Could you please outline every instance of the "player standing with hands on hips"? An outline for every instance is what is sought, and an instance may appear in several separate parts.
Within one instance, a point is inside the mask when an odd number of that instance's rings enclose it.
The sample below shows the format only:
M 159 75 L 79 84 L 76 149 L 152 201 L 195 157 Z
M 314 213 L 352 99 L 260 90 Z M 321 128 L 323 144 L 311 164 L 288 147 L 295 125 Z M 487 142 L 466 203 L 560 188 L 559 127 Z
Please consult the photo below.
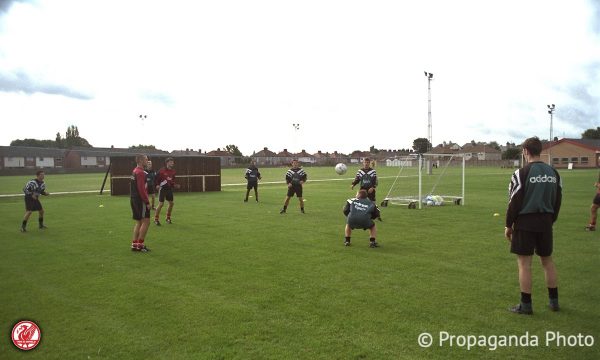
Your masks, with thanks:
M 130 200 L 133 217 L 135 221 L 133 232 L 133 237 L 131 247 L 132 251 L 146 252 L 150 250 L 144 244 L 150 221 L 150 207 L 147 189 L 146 174 L 145 169 L 147 165 L 148 159 L 146 155 L 140 154 L 136 156 L 136 166 L 133 170 L 130 180 Z
M 289 204 L 290 199 L 295 195 L 299 198 L 300 209 L 302 213 L 305 213 L 304 207 L 303 194 L 303 185 L 307 180 L 307 175 L 305 171 L 299 166 L 297 159 L 292 159 L 292 167 L 287 171 L 285 176 L 288 189 L 283 208 L 280 210 L 280 214 L 286 213 L 287 208 Z
M 180 185 L 175 183 L 175 176 L 176 172 L 174 169 L 174 159 L 170 157 L 165 160 L 165 167 L 160 169 L 156 177 L 155 183 L 159 192 L 159 204 L 155 212 L 154 223 L 158 226 L 162 225 L 159 220 L 161 210 L 163 209 L 165 198 L 169 204 L 167 210 L 166 217 L 166 221 L 168 224 L 172 224 L 171 218 L 174 202 L 173 189 L 179 189 Z
M 517 254 L 521 300 L 519 304 L 509 309 L 513 313 L 531 315 L 533 312 L 531 295 L 532 291 L 532 277 L 531 268 L 534 251 L 540 257 L 545 276 L 549 297 L 549 306 L 552 311 L 559 311 L 557 280 L 557 271 L 551 255 L 553 251 L 553 223 L 557 220 L 562 201 L 562 186 L 560 176 L 556 170 L 539 159 L 542 148 L 541 141 L 536 137 L 526 139 L 522 146 L 523 157 L 528 164 L 513 173 L 509 187 L 509 202 L 506 214 L 505 231 L 505 236 L 511 244 L 511 252 Z
M 44 171 L 40 170 L 36 172 L 36 178 L 28 181 L 23 190 L 26 210 L 20 231 L 25 233 L 27 224 L 29 218 L 34 211 L 38 211 L 39 216 L 38 220 L 39 224 L 39 229 L 45 229 L 46 227 L 43 222 L 44 220 L 44 211 L 39 198 L 40 195 L 48 196 L 50 194 L 45 189 L 45 185 L 44 181 L 45 175 Z

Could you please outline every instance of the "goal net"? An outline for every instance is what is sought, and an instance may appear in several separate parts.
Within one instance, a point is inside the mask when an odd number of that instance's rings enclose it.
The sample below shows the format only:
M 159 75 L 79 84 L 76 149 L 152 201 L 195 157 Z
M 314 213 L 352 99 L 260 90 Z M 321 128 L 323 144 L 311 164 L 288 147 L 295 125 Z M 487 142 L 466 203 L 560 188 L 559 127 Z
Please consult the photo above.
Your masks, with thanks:
M 465 158 L 463 154 L 423 154 L 411 161 L 401 161 L 397 164 L 399 171 L 381 205 L 383 207 L 390 205 L 399 205 L 414 209 L 424 206 L 435 206 L 451 204 L 458 205 L 465 205 Z

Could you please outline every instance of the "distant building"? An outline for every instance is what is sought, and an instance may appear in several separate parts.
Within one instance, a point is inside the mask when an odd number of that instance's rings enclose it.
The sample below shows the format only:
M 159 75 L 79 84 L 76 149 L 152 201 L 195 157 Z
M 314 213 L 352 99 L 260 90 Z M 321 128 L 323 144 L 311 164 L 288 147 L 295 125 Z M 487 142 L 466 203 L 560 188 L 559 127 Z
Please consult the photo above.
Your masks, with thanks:
M 301 163 L 309 164 L 313 164 L 316 163 L 316 158 L 312 155 L 308 153 L 303 149 L 300 153 L 296 154 L 296 159 Z
M 573 168 L 596 168 L 600 167 L 600 139 L 571 139 L 563 138 L 561 140 L 545 143 L 540 157 L 544 162 L 549 163 L 551 158 L 552 167 L 560 168 L 568 168 L 570 163 Z
M 490 145 L 486 144 L 477 144 L 467 143 L 461 147 L 456 144 L 438 145 L 426 154 L 433 156 L 431 158 L 436 159 L 436 154 L 464 154 L 465 160 L 468 161 L 496 161 L 501 160 L 502 156 L 501 151 Z
M 256 163 L 257 166 L 275 166 L 279 165 L 279 158 L 276 153 L 271 151 L 266 147 L 264 147 L 263 150 L 256 152 L 249 157 Z
M 278 158 L 279 156 L 279 164 L 277 165 L 290 165 L 292 160 L 297 156 L 286 149 L 285 149 L 277 154 Z
M 207 156 L 220 157 L 221 167 L 227 167 L 234 166 L 236 163 L 236 159 L 234 155 L 227 151 L 217 148 L 217 150 L 215 150 L 211 151 L 206 154 Z
M 66 150 L 63 149 L 49 148 L 12 146 L 0 146 L 0 169 L 20 169 L 28 168 L 32 169 L 39 168 L 63 168 Z

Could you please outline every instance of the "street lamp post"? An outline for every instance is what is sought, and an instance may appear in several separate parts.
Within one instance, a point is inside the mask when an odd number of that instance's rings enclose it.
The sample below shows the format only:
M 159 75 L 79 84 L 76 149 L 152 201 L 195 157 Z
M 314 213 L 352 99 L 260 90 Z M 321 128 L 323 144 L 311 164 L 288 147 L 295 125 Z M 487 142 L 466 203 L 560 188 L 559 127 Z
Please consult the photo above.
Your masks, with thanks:
M 547 105 L 548 110 L 548 114 L 550 114 L 550 131 L 549 136 L 550 136 L 549 140 L 548 155 L 549 159 L 548 164 L 552 166 L 551 149 L 552 144 L 553 140 L 553 114 L 555 110 L 555 104 L 550 104 L 552 105 Z
M 296 148 L 299 146 L 297 145 L 298 139 L 298 133 L 300 126 L 300 124 L 298 123 L 293 123 L 294 133 L 294 148 Z
M 429 143 L 427 148 L 429 152 L 430 151 L 432 146 L 432 123 L 431 102 L 431 81 L 433 78 L 433 74 L 426 71 L 424 73 L 427 78 L 428 84 L 428 139 Z

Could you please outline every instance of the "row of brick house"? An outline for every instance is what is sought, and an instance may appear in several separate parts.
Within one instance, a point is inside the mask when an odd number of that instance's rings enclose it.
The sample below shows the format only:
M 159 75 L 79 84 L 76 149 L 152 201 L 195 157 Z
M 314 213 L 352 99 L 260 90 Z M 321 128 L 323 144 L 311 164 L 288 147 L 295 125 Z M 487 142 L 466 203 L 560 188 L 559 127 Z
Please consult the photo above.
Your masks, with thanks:
M 139 149 L 109 148 L 78 148 L 64 149 L 14 146 L 0 146 L 0 170 L 13 169 L 51 168 L 60 169 L 102 169 L 110 165 L 110 156 L 138 154 Z M 366 156 L 384 166 L 399 166 L 416 154 L 406 150 L 380 150 L 374 154 L 367 151 L 355 151 L 348 155 L 337 152 L 319 152 L 311 154 L 303 150 L 297 154 L 284 149 L 276 153 L 265 147 L 249 156 L 258 166 L 286 166 L 295 158 L 305 165 L 333 165 L 340 162 L 350 164 L 361 163 Z M 541 158 L 556 167 L 593 168 L 600 167 L 600 139 L 562 139 L 554 142 L 545 143 Z M 456 144 L 438 145 L 429 152 L 430 155 L 441 154 L 465 154 L 468 162 L 475 163 L 479 162 L 490 163 L 501 161 L 502 152 L 487 144 L 474 144 L 468 143 L 462 146 Z M 222 167 L 227 167 L 243 165 L 243 160 L 224 150 L 219 149 L 208 152 L 186 149 L 169 152 L 160 150 L 142 151 L 149 155 L 168 155 L 177 156 L 194 155 L 220 157 Z
M 133 149 L 109 148 L 77 148 L 65 149 L 15 146 L 0 146 L 0 170 L 9 169 L 30 169 L 39 168 L 50 169 L 69 169 L 73 170 L 86 169 L 102 169 L 108 167 L 111 156 L 136 154 L 141 151 Z M 167 151 L 156 150 L 151 153 L 157 155 L 169 154 Z
M 541 155 L 541 160 L 557 168 L 596 168 L 600 167 L 600 139 L 574 139 L 564 138 L 556 141 L 544 143 Z M 502 152 L 486 144 L 474 144 L 468 143 L 461 147 L 457 144 L 439 145 L 431 150 L 430 154 L 465 154 L 466 160 L 471 162 L 484 161 L 491 162 L 501 160 Z

